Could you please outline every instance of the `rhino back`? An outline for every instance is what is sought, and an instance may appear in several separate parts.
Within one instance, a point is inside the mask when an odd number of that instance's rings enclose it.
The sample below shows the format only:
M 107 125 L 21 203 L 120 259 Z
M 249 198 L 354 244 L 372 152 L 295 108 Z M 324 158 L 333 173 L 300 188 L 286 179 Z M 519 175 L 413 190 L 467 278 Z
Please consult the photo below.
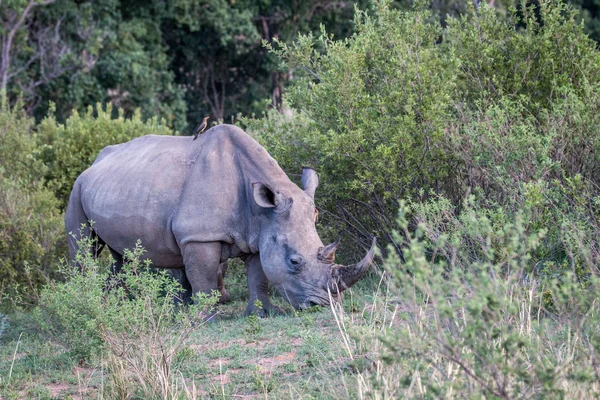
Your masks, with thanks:
M 148 251 L 147 256 L 157 263 L 182 265 L 176 244 L 169 230 L 169 226 L 173 211 L 176 208 L 186 175 L 185 160 L 187 156 L 185 146 L 179 146 L 175 137 L 145 136 L 117 146 L 112 146 L 102 151 L 95 163 L 78 178 L 81 185 L 81 202 L 87 217 L 94 222 L 94 229 L 109 246 L 120 253 L 126 248 L 133 248 L 137 239 L 141 239 L 143 245 Z
M 82 205 L 88 218 L 94 221 L 95 232 L 112 248 L 121 253 L 123 249 L 133 247 L 139 238 L 147 251 L 146 256 L 158 267 L 179 267 L 183 265 L 180 248 L 193 241 L 207 242 L 218 241 L 237 244 L 243 252 L 255 252 L 256 248 L 251 242 L 255 241 L 258 234 L 250 203 L 251 182 L 262 181 L 278 187 L 293 185 L 290 190 L 295 187 L 278 165 L 259 144 L 237 127 L 221 125 L 207 131 L 194 141 L 189 137 L 174 137 L 149 135 L 103 150 L 94 164 L 80 176 Z

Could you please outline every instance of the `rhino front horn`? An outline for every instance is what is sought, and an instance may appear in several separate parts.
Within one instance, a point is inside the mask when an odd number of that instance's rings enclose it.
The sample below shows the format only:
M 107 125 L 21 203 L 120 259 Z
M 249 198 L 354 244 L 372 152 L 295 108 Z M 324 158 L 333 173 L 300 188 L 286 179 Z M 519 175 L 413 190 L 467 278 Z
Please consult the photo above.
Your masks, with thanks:
M 372 263 L 374 258 L 374 254 L 376 243 L 376 239 L 374 236 L 371 247 L 367 254 L 357 265 L 347 266 L 334 265 L 332 268 L 332 280 L 330 286 L 330 290 L 334 293 L 339 293 L 351 287 L 363 277 Z

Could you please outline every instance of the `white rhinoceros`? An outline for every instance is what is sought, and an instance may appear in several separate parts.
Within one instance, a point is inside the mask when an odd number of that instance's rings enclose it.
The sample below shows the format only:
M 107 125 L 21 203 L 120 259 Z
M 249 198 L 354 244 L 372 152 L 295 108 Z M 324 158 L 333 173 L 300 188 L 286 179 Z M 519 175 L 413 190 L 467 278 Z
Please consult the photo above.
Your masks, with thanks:
M 219 125 L 205 132 L 194 142 L 191 137 L 145 136 L 103 149 L 92 166 L 78 176 L 71 194 L 66 214 L 66 232 L 77 233 L 84 224 L 83 234 L 92 236 L 109 248 L 116 261 L 116 270 L 120 269 L 124 249 L 132 249 L 139 238 L 154 267 L 184 270 L 193 292 L 208 293 L 222 287 L 220 265 L 230 258 L 241 257 L 245 260 L 250 299 L 246 312 L 266 313 L 274 309 L 268 297 L 268 283 L 273 284 L 280 294 L 296 309 L 329 304 L 329 291 L 335 296 L 355 283 L 364 275 L 373 259 L 375 240 L 365 258 L 356 265 L 346 266 L 335 264 L 332 259 L 338 242 L 325 247 L 317 234 L 314 222 L 315 211 L 314 194 L 319 181 L 314 169 L 304 168 L 302 175 L 303 190 L 291 181 L 273 158 L 253 139 L 240 129 L 231 125 Z M 72 259 L 77 250 L 77 241 L 70 235 L 70 248 Z M 255 299 L 261 300 L 263 310 L 255 310 Z

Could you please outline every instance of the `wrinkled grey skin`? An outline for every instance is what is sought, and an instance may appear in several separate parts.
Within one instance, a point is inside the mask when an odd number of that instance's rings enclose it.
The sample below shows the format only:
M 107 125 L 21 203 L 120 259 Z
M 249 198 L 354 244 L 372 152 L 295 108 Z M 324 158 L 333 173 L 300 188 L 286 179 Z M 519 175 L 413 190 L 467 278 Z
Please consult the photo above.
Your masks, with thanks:
M 82 234 L 97 237 L 99 242 L 106 244 L 117 261 L 115 269 L 120 269 L 124 249 L 133 248 L 139 238 L 146 251 L 145 255 L 155 267 L 183 270 L 194 293 L 208 293 L 222 286 L 222 266 L 229 258 L 242 257 L 246 265 L 250 299 L 246 312 L 264 314 L 275 310 L 268 297 L 268 283 L 273 284 L 280 294 L 296 309 L 329 304 L 329 292 L 335 297 L 361 278 L 372 262 L 374 243 L 366 257 L 358 265 L 346 267 L 332 263 L 338 242 L 325 247 L 317 234 L 314 222 L 315 213 L 314 194 L 319 181 L 314 170 L 305 167 L 302 177 L 304 191 L 291 182 L 275 160 L 253 139 L 236 126 L 220 125 L 205 132 L 194 142 L 191 138 L 149 135 L 103 149 L 94 164 L 80 175 L 74 184 L 66 214 L 66 232 L 78 233 L 82 224 L 86 226 Z M 72 259 L 77 250 L 75 238 L 69 237 Z M 255 299 L 261 300 L 263 310 L 255 310 Z M 88 221 L 93 221 L 93 231 L 89 228 Z

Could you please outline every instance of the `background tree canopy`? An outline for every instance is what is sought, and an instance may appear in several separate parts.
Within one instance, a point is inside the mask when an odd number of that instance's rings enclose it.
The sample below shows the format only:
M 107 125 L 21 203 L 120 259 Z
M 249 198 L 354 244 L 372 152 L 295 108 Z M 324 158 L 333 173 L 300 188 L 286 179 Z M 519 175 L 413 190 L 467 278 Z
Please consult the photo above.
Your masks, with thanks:
M 6 90 L 10 105 L 22 97 L 25 110 L 39 121 L 47 114 L 51 102 L 55 103 L 54 116 L 63 123 L 73 110 L 83 112 L 90 105 L 109 103 L 124 110 L 125 116 L 130 116 L 139 107 L 144 118 L 164 118 L 172 129 L 189 134 L 204 115 L 211 115 L 212 119 L 230 122 L 238 115 L 260 114 L 271 106 L 280 109 L 285 86 L 294 78 L 294 69 L 280 69 L 278 59 L 264 48 L 263 41 L 272 42 L 274 38 L 284 43 L 292 43 L 298 35 L 319 31 L 321 25 L 336 39 L 346 38 L 354 31 L 353 18 L 355 6 L 364 11 L 373 10 L 373 6 L 368 0 L 324 1 L 275 0 L 271 1 L 236 0 L 160 0 L 138 1 L 99 0 L 95 1 L 11 0 L 0 4 L 0 34 L 3 38 L 0 65 L 0 90 Z M 432 16 L 440 20 L 444 26 L 448 18 L 465 12 L 471 2 L 466 0 L 450 1 L 431 2 Z M 599 38 L 598 4 L 574 0 L 575 7 L 581 8 L 586 30 L 594 40 Z M 497 0 L 492 3 L 499 14 L 505 15 L 513 0 Z M 409 9 L 411 1 L 393 1 L 390 6 L 399 9 Z
M 47 114 L 51 102 L 55 103 L 55 117 L 63 122 L 73 110 L 84 111 L 90 104 L 109 103 L 124 110 L 127 117 L 140 107 L 144 118 L 163 117 L 174 130 L 189 133 L 205 115 L 211 115 L 212 119 L 230 121 L 237 114 L 261 113 L 269 105 L 280 106 L 284 84 L 290 76 L 277 70 L 277 60 L 263 48 L 262 41 L 277 38 L 289 42 L 300 32 L 309 32 L 324 24 L 342 38 L 352 30 L 351 22 L 355 4 L 364 5 L 367 1 L 323 1 L 319 2 L 285 1 L 165 0 L 135 1 L 102 0 L 96 1 L 5 1 L 0 6 L 2 49 L 0 89 L 5 89 L 12 105 L 22 96 L 27 112 L 39 120 Z

